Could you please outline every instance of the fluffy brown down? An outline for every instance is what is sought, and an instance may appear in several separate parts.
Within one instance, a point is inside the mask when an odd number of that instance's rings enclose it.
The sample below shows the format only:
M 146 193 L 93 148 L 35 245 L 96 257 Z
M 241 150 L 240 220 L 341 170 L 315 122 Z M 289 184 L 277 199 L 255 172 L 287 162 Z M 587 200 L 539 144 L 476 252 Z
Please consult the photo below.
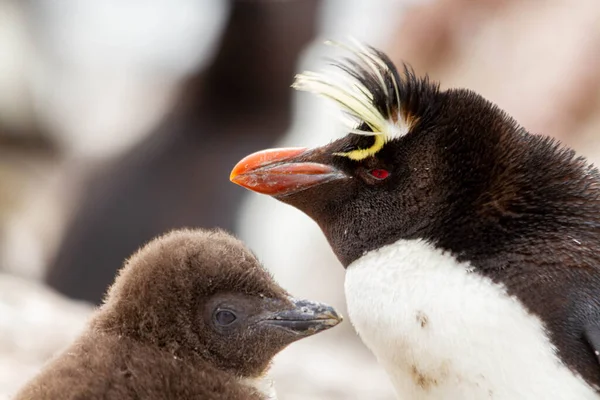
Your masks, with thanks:
M 241 242 L 222 231 L 182 230 L 169 233 L 150 242 L 127 261 L 107 294 L 105 302 L 96 312 L 85 331 L 75 343 L 49 363 L 41 373 L 25 386 L 15 400 L 48 399 L 154 399 L 259 400 L 265 397 L 249 385 L 243 383 L 240 378 L 259 378 L 268 368 L 273 356 L 288 344 L 298 339 L 279 329 L 269 330 L 252 325 L 223 335 L 211 326 L 210 306 L 216 299 L 243 304 L 249 315 L 273 308 L 273 304 L 289 304 L 289 294 L 276 284 L 269 274 Z

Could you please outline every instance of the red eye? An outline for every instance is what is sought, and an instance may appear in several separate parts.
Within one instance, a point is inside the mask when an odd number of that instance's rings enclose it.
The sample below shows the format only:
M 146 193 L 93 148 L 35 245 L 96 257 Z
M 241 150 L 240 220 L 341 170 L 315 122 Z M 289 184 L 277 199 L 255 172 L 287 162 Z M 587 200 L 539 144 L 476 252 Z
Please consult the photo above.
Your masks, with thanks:
M 390 173 L 389 172 L 389 171 L 382 169 L 374 169 L 368 172 L 375 178 L 379 180 L 382 180 L 388 177 Z

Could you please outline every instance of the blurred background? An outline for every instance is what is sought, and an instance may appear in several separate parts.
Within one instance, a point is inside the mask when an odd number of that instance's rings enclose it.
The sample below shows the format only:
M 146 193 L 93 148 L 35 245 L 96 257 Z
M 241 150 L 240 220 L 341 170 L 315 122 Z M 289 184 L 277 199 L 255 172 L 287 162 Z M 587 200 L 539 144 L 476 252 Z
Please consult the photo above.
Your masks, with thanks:
M 344 312 L 343 271 L 315 224 L 294 209 L 231 184 L 227 178 L 234 163 L 248 153 L 272 146 L 307 146 L 323 144 L 343 134 L 336 120 L 337 110 L 331 104 L 290 88 L 295 73 L 324 66 L 334 50 L 322 44 L 325 39 L 344 40 L 351 36 L 385 50 L 395 62 L 409 62 L 419 74 L 428 74 L 445 88 L 458 86 L 473 89 L 503 108 L 531 132 L 555 136 L 595 162 L 600 161 L 600 3 L 596 0 L 549 0 L 542 2 L 507 0 L 142 0 L 118 1 L 40 0 L 0 0 L 0 398 L 7 398 L 80 331 L 125 258 L 151 238 L 167 230 L 183 226 L 222 227 L 243 238 L 289 292 L 331 303 Z M 277 357 L 272 373 L 281 400 L 393 399 L 391 385 L 346 321 L 343 326 L 293 345 Z

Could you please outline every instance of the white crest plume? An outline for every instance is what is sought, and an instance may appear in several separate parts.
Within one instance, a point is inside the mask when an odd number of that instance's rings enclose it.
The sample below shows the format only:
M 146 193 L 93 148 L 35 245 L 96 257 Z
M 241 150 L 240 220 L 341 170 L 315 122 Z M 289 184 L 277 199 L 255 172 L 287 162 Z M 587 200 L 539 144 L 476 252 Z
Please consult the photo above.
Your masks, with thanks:
M 373 48 L 365 46 L 354 40 L 352 45 L 330 42 L 325 44 L 335 45 L 352 53 L 356 59 L 345 59 L 334 64 L 337 70 L 320 73 L 310 71 L 297 75 L 293 87 L 298 90 L 311 92 L 334 101 L 346 112 L 347 118 L 343 119 L 350 133 L 375 137 L 373 145 L 367 149 L 360 149 L 338 154 L 356 160 L 361 160 L 373 155 L 379 151 L 387 141 L 403 136 L 410 130 L 410 124 L 401 109 L 399 78 L 396 69 L 389 59 L 381 52 Z

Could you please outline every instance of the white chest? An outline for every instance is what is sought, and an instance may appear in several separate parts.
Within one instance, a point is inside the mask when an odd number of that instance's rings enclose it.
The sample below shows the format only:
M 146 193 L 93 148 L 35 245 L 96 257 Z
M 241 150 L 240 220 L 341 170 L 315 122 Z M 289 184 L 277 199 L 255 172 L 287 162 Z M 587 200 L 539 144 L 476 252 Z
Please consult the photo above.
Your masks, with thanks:
M 266 400 L 277 400 L 277 395 L 275 390 L 273 381 L 267 376 L 262 377 L 254 378 L 246 378 L 242 381 L 246 384 L 254 388 L 265 397 Z
M 349 317 L 363 341 L 373 352 L 390 376 L 400 399 L 442 399 L 446 400 L 491 399 L 600 399 L 596 392 L 579 377 L 571 373 L 557 358 L 538 318 L 528 313 L 517 300 L 507 295 L 502 287 L 473 272 L 468 264 L 458 262 L 451 256 L 420 240 L 403 240 L 367 254 L 349 266 L 345 282 Z

